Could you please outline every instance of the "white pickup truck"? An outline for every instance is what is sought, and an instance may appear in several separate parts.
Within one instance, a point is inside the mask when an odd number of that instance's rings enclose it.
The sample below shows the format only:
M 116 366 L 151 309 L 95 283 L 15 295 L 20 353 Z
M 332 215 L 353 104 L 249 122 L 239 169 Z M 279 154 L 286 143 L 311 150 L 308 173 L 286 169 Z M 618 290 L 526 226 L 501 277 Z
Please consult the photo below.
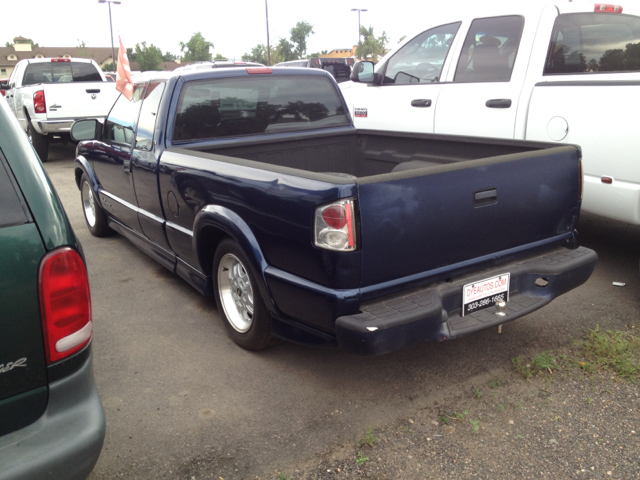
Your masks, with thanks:
M 451 13 L 446 21 L 426 25 L 424 32 L 410 38 L 388 54 L 375 67 L 369 62 L 356 63 L 351 81 L 339 84 L 358 129 L 391 130 L 521 139 L 574 144 L 582 146 L 584 178 L 583 211 L 634 224 L 640 224 L 640 18 L 638 3 L 627 0 L 624 5 L 565 2 L 552 5 L 518 4 L 489 8 L 483 6 L 481 15 L 472 15 L 465 11 Z
M 32 143 L 42 162 L 47 161 L 49 144 L 53 137 L 68 141 L 70 129 L 75 120 L 89 118 L 105 118 L 119 93 L 115 88 L 115 83 L 108 83 L 97 63 L 92 60 L 76 58 L 40 58 L 38 59 L 26 59 L 18 62 L 9 80 L 1 83 L 0 88 L 6 89 L 5 99 Z

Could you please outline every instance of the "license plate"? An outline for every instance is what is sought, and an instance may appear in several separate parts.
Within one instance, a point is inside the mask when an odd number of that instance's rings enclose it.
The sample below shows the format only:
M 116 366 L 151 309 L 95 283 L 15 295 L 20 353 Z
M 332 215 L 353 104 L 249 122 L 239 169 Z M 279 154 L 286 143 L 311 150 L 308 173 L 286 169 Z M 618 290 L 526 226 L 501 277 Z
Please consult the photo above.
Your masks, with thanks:
M 463 287 L 463 303 L 462 316 L 491 307 L 500 301 L 509 301 L 509 292 L 510 272 L 493 277 L 468 284 Z

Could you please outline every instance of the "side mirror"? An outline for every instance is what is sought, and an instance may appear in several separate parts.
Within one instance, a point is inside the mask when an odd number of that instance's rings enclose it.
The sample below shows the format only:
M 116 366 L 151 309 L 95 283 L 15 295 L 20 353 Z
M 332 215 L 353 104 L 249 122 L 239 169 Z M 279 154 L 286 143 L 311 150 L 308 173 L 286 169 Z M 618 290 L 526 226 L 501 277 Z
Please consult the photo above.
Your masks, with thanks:
M 370 61 L 360 61 L 355 63 L 353 67 L 350 79 L 355 82 L 361 83 L 376 84 L 378 75 L 374 73 L 374 63 Z
M 99 126 L 102 124 L 95 119 L 86 119 L 74 122 L 71 128 L 70 134 L 73 141 L 78 142 L 86 140 L 94 140 L 99 138 L 100 134 Z
M 1 80 L 0 83 L 0 89 L 4 90 L 8 90 L 9 88 L 9 80 Z

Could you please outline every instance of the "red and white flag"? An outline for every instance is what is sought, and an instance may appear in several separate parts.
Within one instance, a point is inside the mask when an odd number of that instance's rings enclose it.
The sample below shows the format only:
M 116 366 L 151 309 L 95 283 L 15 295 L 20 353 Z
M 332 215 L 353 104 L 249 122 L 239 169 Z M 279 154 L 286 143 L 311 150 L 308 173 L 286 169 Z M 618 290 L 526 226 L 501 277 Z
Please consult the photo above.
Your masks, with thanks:
M 119 40 L 120 45 L 119 49 L 117 70 L 116 75 L 116 89 L 122 93 L 127 99 L 131 101 L 133 97 L 133 83 L 129 61 L 124 47 L 120 37 Z

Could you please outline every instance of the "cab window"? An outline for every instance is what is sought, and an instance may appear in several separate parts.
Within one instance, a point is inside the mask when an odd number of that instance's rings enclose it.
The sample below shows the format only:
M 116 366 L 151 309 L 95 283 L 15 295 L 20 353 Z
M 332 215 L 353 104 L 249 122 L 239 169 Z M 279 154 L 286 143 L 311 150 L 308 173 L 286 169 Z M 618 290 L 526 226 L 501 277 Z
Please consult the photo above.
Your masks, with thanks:
M 148 151 L 152 150 L 153 142 L 153 136 L 160 102 L 164 89 L 165 84 L 162 82 L 151 82 L 144 93 L 144 100 L 141 107 L 136 136 L 136 141 L 135 148 Z
M 389 61 L 383 79 L 383 84 L 411 84 L 439 82 L 444 63 L 454 38 L 460 26 L 460 21 L 432 29 L 422 33 L 402 47 Z
M 581 74 L 640 71 L 640 18 L 635 16 L 603 13 L 577 13 L 557 16 L 545 64 L 544 75 Z
M 133 98 L 130 102 L 124 95 L 120 95 L 113 107 L 105 123 L 103 138 L 105 142 L 110 142 L 125 145 L 132 145 L 137 122 L 140 105 L 141 96 L 144 88 L 144 84 L 138 84 L 134 86 Z
M 479 19 L 473 21 L 464 43 L 461 55 L 455 73 L 454 82 L 508 82 L 511 76 L 524 25 L 524 18 L 520 16 L 504 16 Z

